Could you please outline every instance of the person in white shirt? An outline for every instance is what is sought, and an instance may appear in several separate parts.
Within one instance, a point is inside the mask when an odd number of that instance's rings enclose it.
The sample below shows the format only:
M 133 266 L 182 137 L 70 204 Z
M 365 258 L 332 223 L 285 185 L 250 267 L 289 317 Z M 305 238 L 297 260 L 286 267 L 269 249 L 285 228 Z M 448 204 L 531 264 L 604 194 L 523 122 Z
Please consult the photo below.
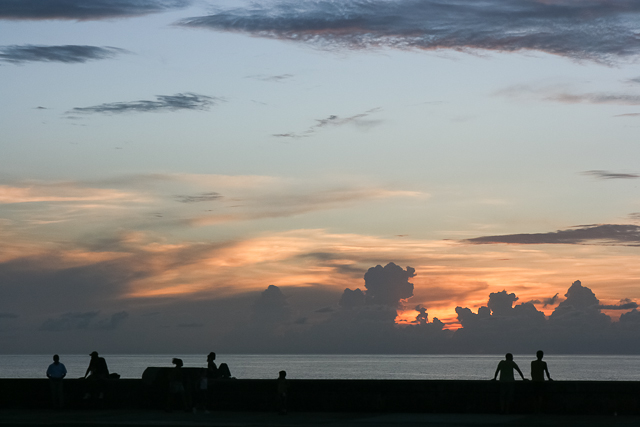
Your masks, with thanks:
M 59 355 L 55 354 L 53 357 L 53 363 L 49 365 L 46 374 L 50 381 L 49 382 L 52 396 L 52 400 L 54 408 L 61 409 L 63 406 L 63 397 L 64 393 L 63 388 L 63 378 L 66 376 L 67 372 L 65 365 L 59 362 Z

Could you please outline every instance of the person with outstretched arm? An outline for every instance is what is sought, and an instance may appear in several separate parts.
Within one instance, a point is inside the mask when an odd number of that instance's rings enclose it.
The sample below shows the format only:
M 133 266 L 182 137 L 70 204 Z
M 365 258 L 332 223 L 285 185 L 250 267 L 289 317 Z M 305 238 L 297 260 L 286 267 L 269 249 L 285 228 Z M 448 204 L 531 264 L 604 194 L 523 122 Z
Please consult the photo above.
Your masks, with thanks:
M 505 360 L 500 361 L 495 372 L 493 380 L 497 380 L 496 379 L 500 373 L 499 382 L 500 380 L 500 409 L 502 413 L 509 413 L 510 405 L 513 400 L 515 388 L 515 380 L 514 371 L 517 371 L 523 381 L 526 381 L 522 372 L 518 366 L 513 360 L 513 356 L 510 352 L 505 355 Z

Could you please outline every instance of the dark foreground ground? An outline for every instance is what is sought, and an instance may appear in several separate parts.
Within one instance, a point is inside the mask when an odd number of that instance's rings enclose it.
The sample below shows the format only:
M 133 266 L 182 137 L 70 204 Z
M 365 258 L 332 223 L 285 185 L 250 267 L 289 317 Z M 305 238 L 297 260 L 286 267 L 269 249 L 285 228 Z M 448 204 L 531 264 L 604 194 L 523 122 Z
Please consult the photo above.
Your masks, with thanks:
M 0 413 L 0 426 L 59 426 L 134 427 L 149 426 L 172 427 L 260 427 L 264 426 L 285 427 L 339 427 L 348 426 L 363 427 L 367 426 L 380 427 L 417 427 L 421 426 L 440 427 L 494 426 L 555 427 L 580 426 L 584 427 L 625 426 L 640 426 L 640 416 L 590 415 L 562 415 L 530 414 L 526 415 L 470 414 L 368 413 L 328 412 L 301 412 L 282 415 L 272 412 L 234 412 L 190 413 L 178 412 L 166 413 L 161 411 L 141 410 L 67 411 L 37 410 L 33 411 L 2 409 Z

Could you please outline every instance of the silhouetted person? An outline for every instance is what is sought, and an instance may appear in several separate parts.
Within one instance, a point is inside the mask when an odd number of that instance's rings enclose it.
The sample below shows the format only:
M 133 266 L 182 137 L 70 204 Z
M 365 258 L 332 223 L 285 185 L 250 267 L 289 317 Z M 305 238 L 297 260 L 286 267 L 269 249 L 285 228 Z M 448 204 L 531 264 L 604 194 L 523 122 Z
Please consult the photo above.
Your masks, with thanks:
M 519 367 L 513 360 L 513 356 L 510 352 L 505 355 L 505 360 L 500 361 L 495 372 L 493 380 L 497 380 L 496 379 L 500 373 L 500 408 L 502 413 L 509 413 L 510 405 L 513 400 L 515 384 L 514 370 L 517 371 L 523 380 L 525 379 Z
M 536 354 L 537 360 L 531 361 L 531 376 L 533 383 L 533 392 L 536 399 L 536 411 L 541 411 L 543 404 L 545 391 L 544 376 L 546 374 L 548 381 L 553 381 L 548 370 L 547 363 L 542 360 L 544 355 L 543 351 L 539 350 Z
M 207 377 L 210 379 L 227 379 L 232 378 L 228 365 L 225 363 L 220 364 L 220 367 L 217 367 L 214 361 L 215 361 L 216 356 L 215 352 L 210 352 L 207 357 Z
M 167 411 L 170 412 L 173 408 L 175 401 L 177 400 L 181 403 L 183 411 L 188 411 L 187 400 L 184 383 L 184 377 L 182 368 L 183 364 L 182 360 L 178 358 L 173 358 L 172 363 L 176 366 L 169 372 L 169 386 L 167 404 Z
M 207 378 L 213 379 L 218 378 L 218 369 L 215 363 L 216 356 L 215 352 L 210 352 L 207 356 Z
M 544 376 L 545 372 L 549 381 L 553 381 L 550 376 L 547 365 L 547 363 L 543 361 L 544 352 L 540 349 L 536 354 L 537 360 L 531 361 L 531 377 L 532 381 L 540 382 L 544 381 Z
M 279 376 L 277 380 L 277 403 L 279 414 L 283 415 L 287 413 L 288 384 L 286 378 L 286 371 L 282 370 L 283 371 L 279 371 Z
M 90 355 L 90 363 L 86 371 L 84 378 L 87 379 L 105 379 L 109 376 L 109 372 L 106 361 L 103 357 L 99 357 L 99 353 L 97 351 L 93 351 Z
M 48 366 L 46 373 L 46 375 L 49 379 L 49 381 L 52 398 L 53 407 L 60 410 L 63 406 L 63 378 L 66 376 L 67 372 L 65 365 L 59 362 L 59 357 L 56 353 L 53 357 L 53 363 Z
M 106 385 L 106 381 L 109 376 L 109 372 L 106 361 L 103 357 L 99 357 L 98 351 L 93 351 L 90 355 L 90 363 L 83 378 L 89 380 L 89 385 L 88 390 L 84 397 L 86 400 L 92 397 L 100 402 L 103 402 Z

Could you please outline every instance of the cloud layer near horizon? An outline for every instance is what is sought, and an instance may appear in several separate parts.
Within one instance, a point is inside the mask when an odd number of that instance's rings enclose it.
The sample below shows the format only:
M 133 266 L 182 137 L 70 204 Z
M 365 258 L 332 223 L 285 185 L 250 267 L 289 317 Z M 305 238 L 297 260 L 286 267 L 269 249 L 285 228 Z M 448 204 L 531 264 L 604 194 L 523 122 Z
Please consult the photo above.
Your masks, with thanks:
M 635 23 L 640 12 L 640 3 L 627 0 L 588 0 L 582 1 L 560 0 L 545 1 L 535 0 L 491 0 L 480 2 L 473 0 L 444 1 L 436 0 L 353 0 L 341 2 L 321 0 L 317 1 L 281 1 L 274 3 L 254 3 L 246 7 L 221 9 L 209 15 L 184 19 L 179 24 L 184 26 L 208 28 L 220 31 L 239 31 L 262 37 L 268 37 L 308 43 L 325 48 L 343 48 L 354 49 L 371 48 L 481 50 L 506 51 L 535 50 L 580 60 L 585 59 L 600 62 L 611 62 L 640 53 L 640 39 L 637 34 Z

